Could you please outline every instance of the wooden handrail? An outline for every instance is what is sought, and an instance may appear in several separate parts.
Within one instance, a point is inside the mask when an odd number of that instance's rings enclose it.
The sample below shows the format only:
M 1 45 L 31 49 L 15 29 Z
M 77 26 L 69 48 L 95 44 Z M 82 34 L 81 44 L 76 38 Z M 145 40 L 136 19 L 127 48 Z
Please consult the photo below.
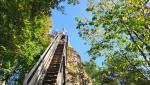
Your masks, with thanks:
M 63 77 L 62 79 L 63 71 L 63 56 L 62 56 L 60 65 L 59 70 L 57 76 L 57 80 L 56 84 L 58 85 L 62 85 L 61 84 L 63 80 L 62 81 Z
M 54 39 L 50 45 L 49 45 L 41 56 L 39 60 L 38 61 L 31 70 L 28 75 L 27 74 L 24 80 L 24 84 L 26 85 L 27 82 L 28 84 L 29 79 L 34 72 L 38 66 L 42 61 L 42 60 L 45 56 L 45 55 L 48 51 L 53 43 L 55 39 Z M 55 37 L 56 38 L 58 35 Z
M 63 54 L 61 56 L 61 61 L 60 66 L 57 77 L 57 81 L 56 84 L 59 85 L 65 85 L 65 68 L 66 54 L 66 48 L 68 40 L 68 37 L 65 36 L 65 40 L 66 39 L 63 43 L 64 47 L 63 45 Z

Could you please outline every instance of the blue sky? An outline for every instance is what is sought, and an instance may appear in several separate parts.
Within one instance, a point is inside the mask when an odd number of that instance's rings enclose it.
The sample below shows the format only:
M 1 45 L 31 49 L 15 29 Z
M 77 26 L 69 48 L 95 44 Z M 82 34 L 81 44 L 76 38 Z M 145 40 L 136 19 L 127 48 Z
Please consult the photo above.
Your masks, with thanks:
M 62 31 L 62 28 L 64 28 L 68 31 L 67 32 L 69 39 L 69 41 L 74 49 L 80 54 L 82 61 L 89 61 L 90 59 L 90 58 L 87 53 L 86 51 L 88 50 L 90 46 L 84 43 L 87 41 L 83 41 L 78 35 L 78 30 L 76 28 L 77 24 L 75 20 L 75 17 L 84 17 L 89 18 L 92 16 L 84 10 L 86 9 L 88 3 L 86 2 L 89 0 L 80 0 L 80 4 L 79 4 L 75 6 L 71 5 L 66 5 L 68 4 L 64 3 L 61 4 L 65 6 L 65 14 L 63 14 L 56 10 L 53 10 L 52 12 L 53 26 L 54 24 L 53 29 L 57 31 Z M 105 58 L 99 58 L 98 57 L 97 62 L 100 66 L 101 64 L 104 59 Z

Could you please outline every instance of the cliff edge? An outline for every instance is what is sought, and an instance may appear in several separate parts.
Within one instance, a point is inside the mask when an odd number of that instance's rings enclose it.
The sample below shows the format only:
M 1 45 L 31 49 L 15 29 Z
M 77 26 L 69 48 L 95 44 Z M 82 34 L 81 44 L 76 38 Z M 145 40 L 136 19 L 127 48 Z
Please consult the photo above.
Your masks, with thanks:
M 88 76 L 84 69 L 84 66 L 82 62 L 79 54 L 69 45 L 68 44 L 67 51 L 67 55 L 66 70 L 66 85 L 93 85 L 92 82 L 91 78 Z

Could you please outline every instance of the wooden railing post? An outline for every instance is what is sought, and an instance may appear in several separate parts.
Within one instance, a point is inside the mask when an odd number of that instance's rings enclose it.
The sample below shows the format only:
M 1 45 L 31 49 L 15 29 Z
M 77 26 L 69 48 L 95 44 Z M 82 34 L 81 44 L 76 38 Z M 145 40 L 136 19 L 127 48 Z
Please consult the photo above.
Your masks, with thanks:
M 63 82 L 64 80 L 63 85 L 66 85 L 66 80 L 65 67 L 65 56 L 63 56 L 63 79 L 64 77 Z

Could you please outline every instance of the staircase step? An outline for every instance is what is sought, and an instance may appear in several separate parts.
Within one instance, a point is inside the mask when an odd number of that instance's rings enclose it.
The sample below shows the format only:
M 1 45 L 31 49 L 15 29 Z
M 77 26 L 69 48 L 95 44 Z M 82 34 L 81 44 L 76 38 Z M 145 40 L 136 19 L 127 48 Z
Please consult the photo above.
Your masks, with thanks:
M 54 61 L 51 63 L 60 63 L 60 61 Z
M 61 48 L 57 48 L 56 51 L 58 50 L 63 51 L 63 47 L 59 47 Z
M 59 48 L 58 50 L 57 48 L 55 52 L 63 52 L 63 48 Z
M 61 55 L 54 55 L 53 59 L 54 58 L 55 59 L 56 58 L 60 58 Z
M 61 49 L 65 46 L 61 45 L 57 47 L 57 49 Z
M 56 50 L 55 53 L 62 53 L 62 50 L 58 51 L 60 50 Z
M 48 74 L 57 74 L 59 72 L 57 71 L 53 72 L 51 71 L 47 71 Z
M 58 65 L 54 65 L 50 66 L 50 68 L 56 68 L 60 66 Z
M 52 63 L 51 66 L 59 66 L 61 64 L 59 63 Z
M 62 55 L 62 52 L 58 52 L 54 53 L 54 57 L 56 55 Z
M 55 61 L 56 60 L 60 60 L 62 58 L 57 57 L 59 58 L 55 58 L 51 59 Z
M 41 85 L 55 85 L 56 81 L 56 79 L 54 80 L 43 80 L 43 84 Z
M 58 74 L 58 71 L 54 72 L 47 72 L 47 75 L 54 75 Z
M 48 72 L 52 71 L 56 71 L 60 68 L 58 67 L 54 68 L 50 68 L 46 71 L 50 71 Z
M 57 56 L 54 55 L 53 59 L 54 58 L 59 58 L 60 56 L 61 55 Z
M 51 72 L 49 71 L 54 72 L 55 72 L 59 70 L 59 67 L 55 67 L 55 68 L 50 67 L 50 69 L 49 67 L 47 71 Z
M 59 56 L 54 55 L 53 59 L 54 58 L 60 58 L 60 54 Z
M 53 80 L 57 78 L 57 75 L 47 75 L 45 78 L 45 80 Z
M 56 62 L 60 62 L 62 60 L 60 59 L 56 59 L 51 61 L 53 62 L 51 63 Z
M 54 59 L 51 61 L 56 62 L 60 60 L 61 59 Z

